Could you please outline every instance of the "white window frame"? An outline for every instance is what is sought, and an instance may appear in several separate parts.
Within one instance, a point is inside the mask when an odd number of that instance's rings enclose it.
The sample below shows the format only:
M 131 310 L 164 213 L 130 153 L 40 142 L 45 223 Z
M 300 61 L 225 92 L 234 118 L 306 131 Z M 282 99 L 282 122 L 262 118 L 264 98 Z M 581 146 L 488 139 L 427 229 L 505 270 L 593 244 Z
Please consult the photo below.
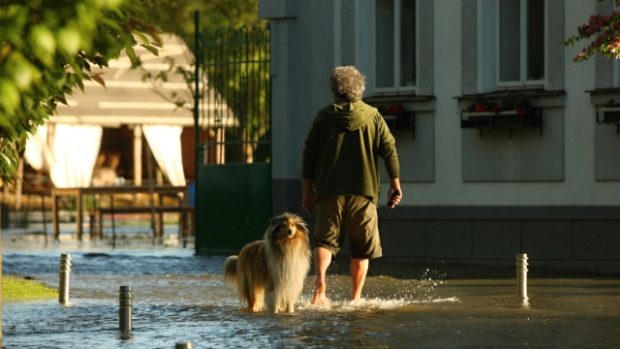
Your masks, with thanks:
M 509 89 L 511 88 L 534 87 L 544 87 L 546 83 L 548 69 L 547 64 L 548 55 L 547 50 L 547 41 L 545 40 L 544 49 L 544 60 L 545 70 L 544 79 L 538 80 L 527 80 L 527 0 L 520 0 L 520 55 L 519 59 L 520 73 L 520 80 L 516 81 L 500 81 L 500 74 L 501 65 L 500 58 L 500 7 L 498 2 L 495 11 L 496 29 L 497 27 L 495 38 L 496 42 L 495 65 L 496 87 Z M 545 9 L 544 30 L 544 38 L 548 37 L 547 5 L 549 1 L 543 0 Z
M 401 50 L 401 33 L 400 29 L 401 19 L 401 2 L 407 0 L 394 0 L 395 6 L 393 25 L 394 25 L 394 79 L 396 86 L 388 87 L 376 87 L 376 80 L 377 74 L 376 70 L 377 52 L 376 33 L 376 1 L 372 0 L 371 5 L 370 14 L 372 17 L 370 21 L 371 52 L 375 52 L 371 60 L 371 68 L 367 71 L 372 72 L 367 76 L 369 83 L 369 92 L 376 95 L 409 92 L 415 92 L 419 83 L 419 22 L 419 1 L 415 0 L 415 14 L 416 18 L 415 33 L 415 42 L 416 46 L 415 55 L 415 73 L 416 81 L 413 86 L 398 86 L 401 82 Z M 361 41 L 356 40 L 358 44 Z M 358 24 L 360 22 L 358 17 Z

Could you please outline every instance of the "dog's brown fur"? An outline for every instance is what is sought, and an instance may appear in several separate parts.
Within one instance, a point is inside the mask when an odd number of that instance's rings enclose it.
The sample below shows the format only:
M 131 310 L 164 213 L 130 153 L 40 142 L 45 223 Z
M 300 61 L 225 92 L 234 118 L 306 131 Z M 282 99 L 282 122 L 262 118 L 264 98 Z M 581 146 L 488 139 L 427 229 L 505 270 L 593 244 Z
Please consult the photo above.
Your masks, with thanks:
M 300 216 L 286 212 L 273 218 L 262 239 L 245 245 L 237 256 L 229 256 L 224 263 L 224 274 L 226 281 L 235 286 L 241 300 L 246 303 L 248 312 L 256 312 L 266 310 L 275 313 L 281 311 L 294 312 L 294 304 L 301 294 L 304 281 L 310 266 L 310 247 L 307 225 Z

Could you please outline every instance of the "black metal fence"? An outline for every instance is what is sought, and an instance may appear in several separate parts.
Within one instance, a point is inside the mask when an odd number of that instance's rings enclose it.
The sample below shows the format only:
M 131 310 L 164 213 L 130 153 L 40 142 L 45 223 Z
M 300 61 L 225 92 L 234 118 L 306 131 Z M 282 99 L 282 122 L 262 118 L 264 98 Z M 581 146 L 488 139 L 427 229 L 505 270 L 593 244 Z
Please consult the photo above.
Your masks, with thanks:
M 196 74 L 198 91 L 196 95 L 197 140 L 198 164 L 252 163 L 270 162 L 270 37 L 268 29 L 243 27 L 239 29 L 221 29 L 211 33 L 205 32 L 197 32 L 196 48 L 197 56 Z

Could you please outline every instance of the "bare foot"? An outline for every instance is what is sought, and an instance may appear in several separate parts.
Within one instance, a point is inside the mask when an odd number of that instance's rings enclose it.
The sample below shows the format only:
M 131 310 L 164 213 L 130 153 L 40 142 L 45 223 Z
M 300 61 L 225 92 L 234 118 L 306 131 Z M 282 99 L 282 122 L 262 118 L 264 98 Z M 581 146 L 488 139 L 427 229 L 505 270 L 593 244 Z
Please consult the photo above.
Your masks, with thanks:
M 361 297 L 357 297 L 359 298 L 353 298 L 350 302 L 350 303 L 352 306 L 356 306 L 361 305 L 363 301 Z
M 326 296 L 326 286 L 324 282 L 320 282 L 316 281 L 315 288 L 311 303 L 311 304 L 316 305 L 327 305 L 329 304 L 329 300 Z
M 315 292 L 313 296 L 311 304 L 319 306 L 326 306 L 330 304 L 330 302 L 329 298 L 327 298 L 325 294 L 321 294 L 315 291 Z

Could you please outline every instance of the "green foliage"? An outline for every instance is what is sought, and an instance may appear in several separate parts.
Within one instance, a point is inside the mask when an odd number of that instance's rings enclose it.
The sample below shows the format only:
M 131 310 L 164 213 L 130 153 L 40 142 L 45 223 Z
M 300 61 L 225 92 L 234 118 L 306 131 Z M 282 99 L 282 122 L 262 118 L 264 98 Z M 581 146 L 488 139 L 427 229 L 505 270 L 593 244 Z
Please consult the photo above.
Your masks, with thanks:
M 20 153 L 28 136 L 53 113 L 58 103 L 66 103 L 65 98 L 76 88 L 84 89 L 83 81 L 92 79 L 101 82 L 100 78 L 91 72 L 91 68 L 105 66 L 109 60 L 117 57 L 123 48 L 133 60 L 134 66 L 139 64 L 132 47 L 136 43 L 135 34 L 144 33 L 142 43 L 149 48 L 159 43 L 156 27 L 140 19 L 142 0 L 62 0 L 52 1 L 36 0 L 28 1 L 10 0 L 0 2 L 0 96 L 0 179 L 4 182 L 11 181 L 17 167 Z
M 605 57 L 620 59 L 620 13 L 615 11 L 608 15 L 591 15 L 589 19 L 580 25 L 577 29 L 577 34 L 570 37 L 565 41 L 565 45 L 573 46 L 582 41 L 590 42 L 587 46 L 580 51 L 574 59 L 574 63 L 584 61 L 597 53 L 602 53 Z M 612 0 L 616 5 L 620 5 L 620 0 Z
M 202 29 L 206 31 L 214 31 L 221 28 L 232 28 L 260 26 L 265 26 L 266 22 L 258 18 L 258 0 L 213 0 L 205 1 L 183 0 L 145 0 L 148 18 L 165 32 L 178 34 L 194 52 L 194 12 L 199 11 Z

